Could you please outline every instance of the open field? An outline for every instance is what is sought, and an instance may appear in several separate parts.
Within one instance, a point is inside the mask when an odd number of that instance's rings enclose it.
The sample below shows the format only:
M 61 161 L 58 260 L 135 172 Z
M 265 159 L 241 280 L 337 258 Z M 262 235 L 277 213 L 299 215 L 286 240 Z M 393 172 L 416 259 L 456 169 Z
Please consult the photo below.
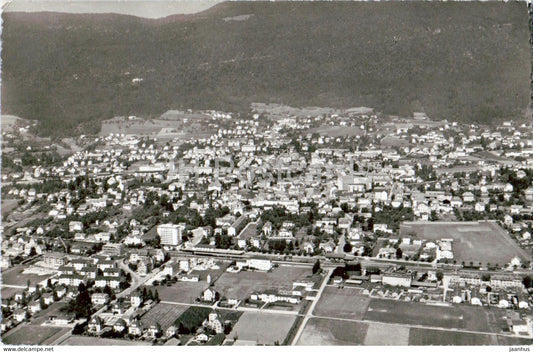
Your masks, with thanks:
M 71 336 L 60 345 L 69 346 L 134 346 L 146 346 L 151 345 L 151 343 L 142 341 L 135 340 L 115 339 L 110 339 L 97 337 L 81 336 Z
M 236 337 L 238 341 L 247 341 L 256 344 L 263 344 L 272 345 L 276 342 L 282 343 L 291 327 L 296 317 L 291 315 L 254 312 L 245 312 L 236 323 L 227 339 L 232 340 Z
M 20 288 L 8 287 L 1 287 L 0 292 L 1 297 L 4 298 L 9 298 L 14 297 L 15 294 L 18 293 L 22 292 L 25 289 Z
M 30 285 L 33 286 L 46 280 L 53 275 L 24 274 L 23 275 L 23 271 L 31 267 L 31 265 L 17 265 L 17 266 L 6 270 L 1 272 L 2 278 L 2 283 L 8 285 L 27 286 L 27 281 L 30 280 Z
M 173 325 L 180 315 L 187 310 L 187 306 L 183 306 L 160 303 L 155 306 L 141 317 L 141 323 L 145 326 L 149 326 L 158 322 L 163 330 L 166 330 L 169 326 Z
M 2 199 L 1 202 L 1 212 L 2 216 L 6 216 L 7 215 L 18 206 L 18 200 L 14 199 Z
M 496 336 L 487 335 L 483 334 L 469 333 L 457 331 L 448 331 L 425 329 L 415 328 L 411 328 L 409 335 L 409 345 L 498 345 L 498 340 Z
M 416 234 L 417 237 L 433 241 L 445 238 L 449 238 L 453 239 L 453 251 L 455 260 L 459 263 L 480 262 L 484 264 L 488 263 L 501 265 L 509 263 L 514 257 L 518 256 L 523 261 L 530 260 L 531 256 L 521 249 L 499 225 L 493 222 L 433 222 L 429 223 L 415 222 L 407 222 L 400 225 L 400 235 Z
M 200 297 L 201 293 L 210 285 L 205 281 L 201 281 L 199 282 L 178 282 L 169 287 L 165 286 L 148 286 L 147 289 L 157 289 L 159 296 L 162 301 L 165 301 L 181 303 L 194 303 L 196 298 Z
M 344 136 L 359 136 L 363 134 L 363 130 L 357 127 L 337 126 L 320 126 L 322 127 L 312 128 L 304 131 L 307 134 L 311 134 L 316 133 L 323 136 L 335 137 Z
M 404 346 L 408 345 L 410 327 L 388 325 L 377 323 L 370 323 L 368 327 L 368 331 L 365 338 L 364 345 L 370 346 L 374 346 L 378 345 L 380 346 L 389 345 Z
M 2 342 L 5 344 L 19 344 L 40 345 L 54 342 L 58 338 L 63 334 L 67 332 L 71 328 L 65 328 L 45 326 L 35 325 L 26 325 L 17 327 L 6 333 L 6 336 L 2 336 Z
M 505 319 L 506 315 L 504 310 L 492 307 L 479 307 L 467 305 L 459 305 L 454 307 L 456 307 L 460 310 L 463 317 L 464 325 L 464 329 L 469 331 L 490 332 L 500 333 L 503 332 L 508 331 L 508 325 Z
M 119 118 L 103 121 L 100 136 L 106 136 L 112 133 L 134 134 L 134 135 L 155 137 L 162 142 L 166 142 L 175 138 L 181 138 L 185 139 L 193 137 L 198 138 L 207 137 L 211 135 L 213 131 L 198 122 L 205 120 L 206 116 L 197 114 L 191 115 L 184 114 L 178 116 L 174 119 L 167 117 L 167 119 L 137 119 L 131 121 Z M 184 124 L 184 121 L 191 121 L 187 124 Z
M 346 287 L 342 289 L 336 287 L 328 286 L 325 289 L 314 311 L 314 315 L 319 315 L 331 317 L 359 319 L 363 319 L 371 299 L 367 296 L 359 294 L 360 289 Z
M 368 307 L 368 310 L 364 317 L 365 320 L 382 322 L 419 325 L 440 327 L 447 328 L 463 328 L 464 325 L 462 313 L 455 307 L 432 306 L 413 302 L 408 302 L 392 300 L 378 299 L 372 299 Z
M 366 323 L 342 321 L 324 318 L 313 318 L 308 321 L 300 338 L 297 344 L 300 345 L 311 345 L 315 346 L 324 345 L 363 345 L 368 328 L 368 324 Z
M 249 298 L 250 294 L 255 291 L 260 291 L 273 288 L 292 288 L 293 281 L 302 279 L 311 274 L 311 268 L 306 268 L 281 266 L 274 269 L 270 272 L 248 271 L 244 271 L 237 273 L 224 272 L 215 283 L 215 290 L 225 297 L 242 299 Z
M 68 304 L 65 302 L 59 301 L 61 302 L 55 302 L 50 305 L 47 309 L 37 312 L 36 314 L 32 316 L 32 324 L 38 325 L 43 323 L 47 321 L 51 316 L 60 314 L 59 313 L 61 308 L 66 306 Z

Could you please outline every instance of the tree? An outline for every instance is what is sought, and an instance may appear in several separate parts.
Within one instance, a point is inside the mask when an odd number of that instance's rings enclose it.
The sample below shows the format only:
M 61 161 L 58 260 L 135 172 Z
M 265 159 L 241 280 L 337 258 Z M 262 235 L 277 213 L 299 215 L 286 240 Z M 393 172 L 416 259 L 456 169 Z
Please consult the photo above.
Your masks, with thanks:
M 352 250 L 352 245 L 348 242 L 346 242 L 343 248 L 343 251 L 347 253 L 351 252 Z
M 397 248 L 396 253 L 396 257 L 397 259 L 401 259 L 403 255 L 403 252 L 401 248 Z
M 440 271 L 439 270 L 436 274 L 437 279 L 438 281 L 442 281 L 443 277 L 443 273 Z
M 321 267 L 320 264 L 320 260 L 317 259 L 313 266 L 312 271 L 313 274 L 315 274 L 319 272 Z
M 158 290 L 153 290 L 155 291 L 154 295 L 154 299 L 156 302 L 160 302 L 159 293 L 158 295 Z
M 533 277 L 529 276 L 525 276 L 522 281 L 525 288 L 527 289 L 533 287 Z

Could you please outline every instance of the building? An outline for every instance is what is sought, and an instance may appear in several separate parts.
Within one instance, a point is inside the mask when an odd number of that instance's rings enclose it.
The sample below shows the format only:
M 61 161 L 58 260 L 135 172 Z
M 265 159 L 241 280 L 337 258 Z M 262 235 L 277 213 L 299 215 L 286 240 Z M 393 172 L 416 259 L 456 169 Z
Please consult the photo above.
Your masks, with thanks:
M 88 324 L 88 332 L 90 333 L 97 334 L 103 329 L 104 325 L 103 321 L 102 320 L 99 316 L 95 316 L 93 317 L 92 317 Z
M 208 318 L 205 322 L 204 320 L 203 326 L 215 331 L 216 335 L 224 332 L 224 327 L 218 316 L 219 315 L 215 312 L 211 312 L 208 317 Z
M 518 277 L 507 275 L 492 275 L 490 281 L 490 286 L 493 288 L 509 288 L 511 287 L 522 288 L 523 286 L 522 280 Z
M 167 246 L 176 246 L 180 244 L 182 240 L 182 237 L 185 226 L 182 224 L 177 225 L 173 224 L 163 224 L 157 226 L 157 232 L 160 237 L 162 245 Z
M 101 251 L 100 253 L 105 256 L 109 256 L 114 257 L 120 256 L 125 253 L 124 252 L 124 248 L 123 244 L 108 243 L 103 246 Z
M 213 302 L 216 300 L 217 292 L 209 288 L 207 288 L 203 293 L 202 297 L 204 301 Z
M 228 229 L 228 235 L 233 237 L 238 235 L 244 228 L 247 224 L 249 220 L 248 219 L 245 215 L 241 215 Z
M 100 305 L 105 305 L 109 300 L 109 295 L 105 293 L 93 293 L 91 296 L 91 302 L 92 304 L 97 306 Z
M 241 269 L 245 267 L 247 267 L 253 269 L 264 271 L 270 271 L 272 268 L 272 264 L 270 260 L 264 259 L 248 259 L 245 261 L 237 261 L 235 265 Z
M 49 253 L 43 253 L 42 257 L 44 265 L 51 267 L 58 268 L 61 266 L 65 265 L 67 262 L 67 257 L 66 255 L 62 253 L 57 253 L 51 252 Z
M 411 285 L 412 279 L 410 274 L 398 273 L 384 273 L 382 276 L 382 281 L 383 285 L 399 286 L 406 287 L 410 287 Z

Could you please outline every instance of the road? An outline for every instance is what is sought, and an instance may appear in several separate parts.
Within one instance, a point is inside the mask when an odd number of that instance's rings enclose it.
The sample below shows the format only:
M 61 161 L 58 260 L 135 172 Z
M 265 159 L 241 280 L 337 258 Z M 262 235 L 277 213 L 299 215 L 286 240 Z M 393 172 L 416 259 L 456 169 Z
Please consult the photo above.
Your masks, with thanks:
M 134 272 L 125 264 L 121 261 L 119 261 L 119 267 L 131 275 L 132 281 L 131 286 L 120 293 L 116 295 L 118 299 L 119 298 L 127 296 L 133 292 L 139 287 L 145 284 L 149 280 L 159 273 L 160 268 L 154 269 L 150 274 L 143 277 L 140 276 Z
M 313 316 L 313 312 L 316 305 L 320 299 L 323 292 L 328 283 L 330 277 L 334 269 L 330 268 L 327 272 L 321 285 L 317 293 L 315 300 L 313 300 L 297 331 L 291 343 L 292 346 L 296 345 L 300 338 L 306 325 L 308 320 Z
M 298 311 L 290 311 L 270 309 L 266 309 L 246 307 L 239 306 L 235 308 L 225 308 L 219 307 L 215 304 L 211 305 L 198 304 L 192 303 L 183 303 L 167 301 L 161 301 L 161 303 L 184 306 L 189 306 L 218 309 L 231 310 L 246 312 L 267 313 L 272 314 L 295 315 L 299 315 Z

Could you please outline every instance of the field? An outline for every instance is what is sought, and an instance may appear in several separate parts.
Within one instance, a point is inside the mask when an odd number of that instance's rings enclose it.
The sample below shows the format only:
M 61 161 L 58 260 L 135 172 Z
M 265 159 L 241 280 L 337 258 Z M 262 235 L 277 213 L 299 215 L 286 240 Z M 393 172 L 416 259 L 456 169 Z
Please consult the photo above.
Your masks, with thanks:
M 55 302 L 50 305 L 47 309 L 37 312 L 32 318 L 32 324 L 38 325 L 43 323 L 47 321 L 51 315 L 57 315 L 60 313 L 60 309 L 66 306 L 68 304 L 65 302 L 61 301 L 59 302 Z
M 283 266 L 274 269 L 270 272 L 248 271 L 244 271 L 237 273 L 231 273 L 227 272 L 223 273 L 215 283 L 215 290 L 227 298 L 233 298 L 244 299 L 248 298 L 252 292 L 275 288 L 292 288 L 292 282 L 299 279 L 303 279 L 307 276 L 312 274 L 310 268 L 304 268 Z
M 311 134 L 316 133 L 320 135 L 332 137 L 347 136 L 359 136 L 363 134 L 363 132 L 360 128 L 356 127 L 336 126 L 322 126 L 317 128 L 313 128 L 303 131 L 307 134 Z
M 178 282 L 169 287 L 165 286 L 150 286 L 146 289 L 152 289 L 155 287 L 158 291 L 161 301 L 165 301 L 181 303 L 194 303 L 196 298 L 200 297 L 201 293 L 210 285 L 205 281 L 198 282 Z
M 464 324 L 461 312 L 455 307 L 451 307 L 433 306 L 412 302 L 378 299 L 373 299 L 370 303 L 364 319 L 372 321 L 390 323 L 408 324 L 448 328 L 462 328 Z
M 447 331 L 427 329 L 411 328 L 409 335 L 409 345 L 498 345 L 498 340 L 496 336 L 456 331 Z
M 146 346 L 151 345 L 151 343 L 137 340 L 109 339 L 97 337 L 81 336 L 71 336 L 60 345 L 65 346 Z
M 322 318 L 313 318 L 308 321 L 300 338 L 297 344 L 300 345 L 310 345 L 314 346 L 325 345 L 363 345 L 368 328 L 368 324 L 366 323 L 344 321 Z
M 506 317 L 505 310 L 491 307 L 478 307 L 467 305 L 460 305 L 455 308 L 459 309 L 463 317 L 464 325 L 464 329 L 469 331 L 490 332 L 500 333 L 508 329 L 508 324 L 504 318 Z
M 14 199 L 2 199 L 1 202 L 1 212 L 2 216 L 6 216 L 13 210 L 18 206 L 18 200 Z
M 17 265 L 17 266 L 6 270 L 1 273 L 2 277 L 2 283 L 6 285 L 24 286 L 25 288 L 27 285 L 27 281 L 30 280 L 30 285 L 33 286 L 47 280 L 47 279 L 53 275 L 24 274 L 21 272 L 31 267 L 31 265 Z
M 423 223 L 409 222 L 401 224 L 400 229 L 400 234 L 403 235 L 414 233 L 417 237 L 433 241 L 444 238 L 451 238 L 454 240 L 453 245 L 453 251 L 455 260 L 459 263 L 465 262 L 467 264 L 471 262 L 487 264 L 487 263 L 504 265 L 508 263 L 516 256 L 520 257 L 522 261 L 530 260 L 531 256 L 518 246 L 503 229 L 493 222 L 461 222 Z
M 169 326 L 173 325 L 180 315 L 187 310 L 187 306 L 176 305 L 161 303 L 155 306 L 141 317 L 141 323 L 145 326 L 149 326 L 158 322 L 163 330 L 166 330 Z
M 360 289 L 346 287 L 342 289 L 338 289 L 337 287 L 328 286 L 324 291 L 314 311 L 314 314 L 320 316 L 357 319 L 362 319 L 366 312 L 371 299 L 369 297 L 359 294 Z
M 276 314 L 256 312 L 245 312 L 236 323 L 227 339 L 230 340 L 237 338 L 237 341 L 250 344 L 259 344 L 274 345 L 276 341 L 281 344 L 284 340 L 294 321 L 297 316 L 284 314 Z
M 21 293 L 24 289 L 23 288 L 5 287 L 1 287 L 0 292 L 1 297 L 4 298 L 8 298 L 15 297 L 13 296 L 17 293 Z
M 62 335 L 66 333 L 70 328 L 64 328 L 36 325 L 26 325 L 17 327 L 6 333 L 6 336 L 2 336 L 2 343 L 12 345 L 17 344 L 44 345 L 52 343 Z
M 410 328 L 403 326 L 388 325 L 377 323 L 370 323 L 368 329 L 364 342 L 365 345 L 370 346 L 374 346 L 378 345 L 380 346 L 389 345 L 404 346 L 408 345 Z

